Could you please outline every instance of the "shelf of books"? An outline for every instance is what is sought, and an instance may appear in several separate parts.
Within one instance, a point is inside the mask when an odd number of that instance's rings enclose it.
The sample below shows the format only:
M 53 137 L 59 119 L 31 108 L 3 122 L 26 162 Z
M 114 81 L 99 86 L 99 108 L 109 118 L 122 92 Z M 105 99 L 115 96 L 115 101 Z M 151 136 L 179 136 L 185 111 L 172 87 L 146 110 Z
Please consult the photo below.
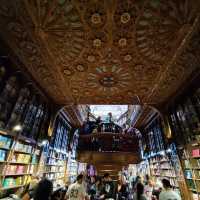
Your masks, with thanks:
M 153 176 L 155 181 L 160 181 L 164 178 L 167 178 L 170 182 L 172 186 L 175 190 L 179 191 L 179 187 L 175 171 L 167 155 L 157 155 L 149 159 L 151 175 Z
M 70 159 L 70 162 L 68 162 L 68 167 L 67 171 L 68 179 L 70 182 L 74 182 L 76 179 L 76 177 L 78 173 L 78 164 L 74 159 Z
M 182 157 L 181 157 L 183 169 L 184 169 L 184 173 L 190 196 L 193 198 L 191 199 L 200 200 L 200 144 L 196 143 L 196 144 L 194 143 L 189 145 L 184 149 L 182 151 Z
M 140 176 L 145 177 L 145 175 L 149 175 L 150 173 L 150 169 L 148 159 L 144 159 L 141 163 L 135 165 L 135 170 L 133 167 L 133 174 L 140 174 Z M 130 165 L 129 165 L 130 167 L 132 166 Z
M 200 95 L 200 89 L 195 89 L 195 87 L 190 90 L 186 97 L 182 98 L 178 101 L 177 101 L 175 105 L 169 109 L 169 115 L 168 117 L 170 126 L 172 130 L 174 140 L 175 140 L 178 147 L 178 152 L 181 162 L 185 179 L 187 185 L 188 193 L 190 194 L 188 198 L 194 199 L 196 200 L 200 200 L 200 155 L 199 151 L 200 147 Z
M 153 121 L 150 126 L 146 127 L 145 132 L 146 130 L 146 143 L 145 147 L 146 147 L 145 153 L 145 157 L 148 157 L 151 175 L 153 178 L 154 182 L 160 184 L 163 178 L 165 178 L 169 180 L 171 184 L 175 191 L 176 191 L 181 194 L 179 195 L 187 194 L 187 189 L 180 161 L 178 155 L 175 143 L 164 143 L 164 131 L 163 124 L 164 122 L 160 119 L 158 118 Z M 183 197 L 182 195 L 183 199 L 185 199 L 184 195 Z
M 57 116 L 53 127 L 50 127 L 52 117 L 52 103 L 40 90 L 35 84 L 26 84 L 30 82 L 30 80 L 15 68 L 11 66 L 12 62 L 9 58 L 4 59 L 0 57 L 0 95 L 1 99 L 0 104 L 0 198 L 7 197 L 11 194 L 17 193 L 19 194 L 29 187 L 34 181 L 37 182 L 43 177 L 47 177 L 53 181 L 55 190 L 59 186 L 64 186 L 65 183 L 68 146 L 68 138 L 71 128 L 65 116 L 63 116 L 61 112 Z M 53 128 L 53 133 L 50 139 L 48 133 L 49 128 Z M 47 142 L 43 144 L 45 140 Z
M 54 134 L 49 143 L 48 140 L 45 145 L 38 143 L 34 140 L 26 137 L 20 134 L 3 131 L 0 131 L 0 199 L 5 194 L 14 193 L 20 189 L 22 190 L 27 185 L 36 177 L 40 178 L 45 177 L 53 181 L 54 189 L 55 190 L 59 188 L 65 186 L 66 182 L 67 162 L 68 158 L 68 143 L 69 127 L 65 123 L 65 122 L 59 119 L 55 128 Z
M 75 159 L 75 150 L 74 152 L 72 148 L 72 151 L 69 152 L 69 158 L 67 164 L 67 181 L 71 183 L 75 181 L 78 173 L 78 163 Z
M 12 190 L 20 188 L 24 186 L 30 182 L 31 180 L 31 176 L 35 173 L 36 173 L 39 160 L 40 152 L 40 147 L 39 147 L 31 140 L 25 139 L 24 137 L 3 131 L 0 131 L 0 173 L 1 171 L 0 178 L 1 179 L 0 190 L 1 194 L 7 192 L 7 190 Z
M 61 187 L 65 186 L 66 182 L 67 165 L 68 157 L 68 152 L 67 154 L 68 148 L 68 139 L 70 128 L 69 126 L 61 116 L 58 116 L 56 120 L 53 134 L 50 142 L 44 149 L 43 156 L 45 161 L 45 165 L 42 165 L 43 177 L 47 178 L 53 182 L 54 190 Z
M 44 177 L 45 177 L 52 181 L 54 186 L 54 190 L 56 190 L 58 187 L 65 186 L 66 178 L 66 168 L 67 158 L 67 154 L 66 152 L 62 152 L 59 150 L 52 148 L 50 148 L 49 151 L 46 162 L 45 167 Z
M 67 181 L 71 183 L 75 181 L 76 179 L 76 177 L 78 173 L 78 163 L 75 158 L 76 158 L 76 151 L 78 144 L 79 131 L 77 130 L 76 130 L 73 136 L 73 138 L 70 144 L 70 147 L 71 151 L 69 151 L 69 157 L 67 165 Z
M 149 161 L 151 176 L 153 176 L 155 182 L 160 182 L 163 178 L 167 178 L 171 183 L 171 184 L 174 188 L 174 189 L 179 191 L 179 187 L 175 171 L 171 161 L 165 150 L 165 149 L 162 126 L 162 122 L 160 118 L 158 118 L 154 120 L 154 121 L 150 126 L 146 128 L 147 138 L 147 144 L 149 151 Z

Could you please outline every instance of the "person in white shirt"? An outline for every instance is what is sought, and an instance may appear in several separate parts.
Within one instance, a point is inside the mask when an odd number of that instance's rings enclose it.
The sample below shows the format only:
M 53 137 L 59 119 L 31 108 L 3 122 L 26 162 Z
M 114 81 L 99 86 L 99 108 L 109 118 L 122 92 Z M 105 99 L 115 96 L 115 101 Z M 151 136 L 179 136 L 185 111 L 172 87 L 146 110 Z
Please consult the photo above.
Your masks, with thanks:
M 64 199 L 73 200 L 83 200 L 88 199 L 88 195 L 87 195 L 84 187 L 82 183 L 83 183 L 83 178 L 85 177 L 81 174 L 77 176 L 77 181 L 69 186 L 68 190 L 66 194 L 66 198 Z
M 133 185 L 135 178 L 132 172 L 131 171 L 128 181 L 129 185 L 129 189 L 132 190 L 133 186 Z
M 159 200 L 181 200 L 181 198 L 178 193 L 173 190 L 171 186 L 170 181 L 166 179 L 163 179 L 162 182 L 164 189 L 160 194 L 159 196 Z
M 148 180 L 146 185 L 144 187 L 144 194 L 147 199 L 148 200 L 152 200 L 152 196 L 153 188 L 154 190 L 153 184 L 151 180 Z

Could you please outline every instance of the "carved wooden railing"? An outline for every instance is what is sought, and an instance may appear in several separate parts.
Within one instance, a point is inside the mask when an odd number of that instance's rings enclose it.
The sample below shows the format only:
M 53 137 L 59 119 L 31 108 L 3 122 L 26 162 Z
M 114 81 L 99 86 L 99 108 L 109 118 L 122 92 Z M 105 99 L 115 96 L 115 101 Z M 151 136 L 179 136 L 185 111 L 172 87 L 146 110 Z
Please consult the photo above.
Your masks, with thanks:
M 98 124 L 94 121 L 88 121 L 88 122 L 84 124 L 81 130 L 81 134 L 84 135 L 90 134 L 94 132 L 99 132 L 99 133 L 103 132 L 112 133 L 122 133 L 122 128 L 118 125 L 112 122 L 110 123 L 105 123 L 103 122 Z
M 117 133 L 98 133 L 96 134 L 84 135 L 80 135 L 79 140 L 78 149 L 76 150 L 81 151 L 87 151 L 106 152 L 131 152 L 135 153 L 138 152 L 139 154 L 139 142 L 138 137 L 132 135 Z
M 80 135 L 79 137 L 79 141 L 77 149 L 77 161 L 89 163 L 96 165 L 103 164 L 113 164 L 118 165 L 135 164 L 140 162 L 141 161 L 139 144 L 139 140 L 137 136 L 133 135 L 118 133 L 114 133 L 102 132 L 104 133 L 99 133 L 87 135 Z

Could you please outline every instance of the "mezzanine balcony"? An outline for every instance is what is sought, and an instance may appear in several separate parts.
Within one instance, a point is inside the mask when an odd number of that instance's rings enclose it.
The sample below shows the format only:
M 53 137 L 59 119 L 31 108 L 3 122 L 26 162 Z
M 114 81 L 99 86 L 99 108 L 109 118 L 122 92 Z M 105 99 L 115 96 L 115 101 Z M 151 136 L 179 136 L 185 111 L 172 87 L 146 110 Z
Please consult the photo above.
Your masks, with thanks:
M 79 142 L 77 150 L 77 160 L 81 162 L 91 163 L 95 164 L 104 163 L 110 164 L 108 163 L 124 164 L 122 165 L 137 163 L 141 161 L 140 155 L 139 140 L 137 136 L 126 134 L 119 133 L 105 132 L 101 132 L 103 133 L 98 133 L 86 135 L 80 135 L 79 140 Z

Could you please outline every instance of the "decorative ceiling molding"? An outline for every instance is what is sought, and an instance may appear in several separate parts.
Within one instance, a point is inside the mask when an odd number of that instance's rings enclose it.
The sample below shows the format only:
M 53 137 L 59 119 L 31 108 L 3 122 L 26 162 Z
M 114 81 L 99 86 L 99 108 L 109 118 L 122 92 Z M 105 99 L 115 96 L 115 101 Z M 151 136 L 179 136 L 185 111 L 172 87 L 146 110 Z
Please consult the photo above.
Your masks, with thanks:
M 154 109 L 150 106 L 146 106 L 148 105 L 142 107 L 140 112 L 139 115 L 138 115 L 136 120 L 134 126 L 135 127 L 139 129 L 140 129 L 146 125 L 155 114 L 159 116 L 159 113 L 155 110 L 157 109 Z
M 74 127 L 80 127 L 82 125 L 83 121 L 83 119 L 81 117 L 80 112 L 77 107 L 76 105 L 70 105 L 63 107 L 62 110 L 65 114 L 66 112 L 69 121 L 72 125 Z
M 24 64 L 29 72 L 53 100 L 60 105 L 66 105 L 72 102 L 76 104 L 131 104 L 137 96 L 143 104 L 158 105 L 166 101 L 198 67 L 191 59 L 195 57 L 199 63 L 199 55 L 193 51 L 186 49 L 196 38 L 192 36 L 196 34 L 199 21 L 199 3 L 195 0 L 131 0 L 55 0 L 51 1 L 43 0 L 19 0 L 15 1 L 1 0 L 0 13 L 0 35 Z
M 46 102 L 53 103 L 53 101 L 50 96 L 49 98 L 48 96 L 43 89 L 42 89 L 40 84 L 35 80 L 34 79 L 32 75 L 28 73 L 27 69 L 23 64 L 13 52 L 0 38 L 0 55 L 1 59 L 5 60 L 7 63 L 8 61 L 10 66 L 11 64 L 13 70 L 17 72 L 18 76 L 19 74 L 23 74 L 24 79 L 25 78 L 27 86 L 33 86 L 32 89 L 34 89 L 36 94 L 38 94 L 39 93 Z

